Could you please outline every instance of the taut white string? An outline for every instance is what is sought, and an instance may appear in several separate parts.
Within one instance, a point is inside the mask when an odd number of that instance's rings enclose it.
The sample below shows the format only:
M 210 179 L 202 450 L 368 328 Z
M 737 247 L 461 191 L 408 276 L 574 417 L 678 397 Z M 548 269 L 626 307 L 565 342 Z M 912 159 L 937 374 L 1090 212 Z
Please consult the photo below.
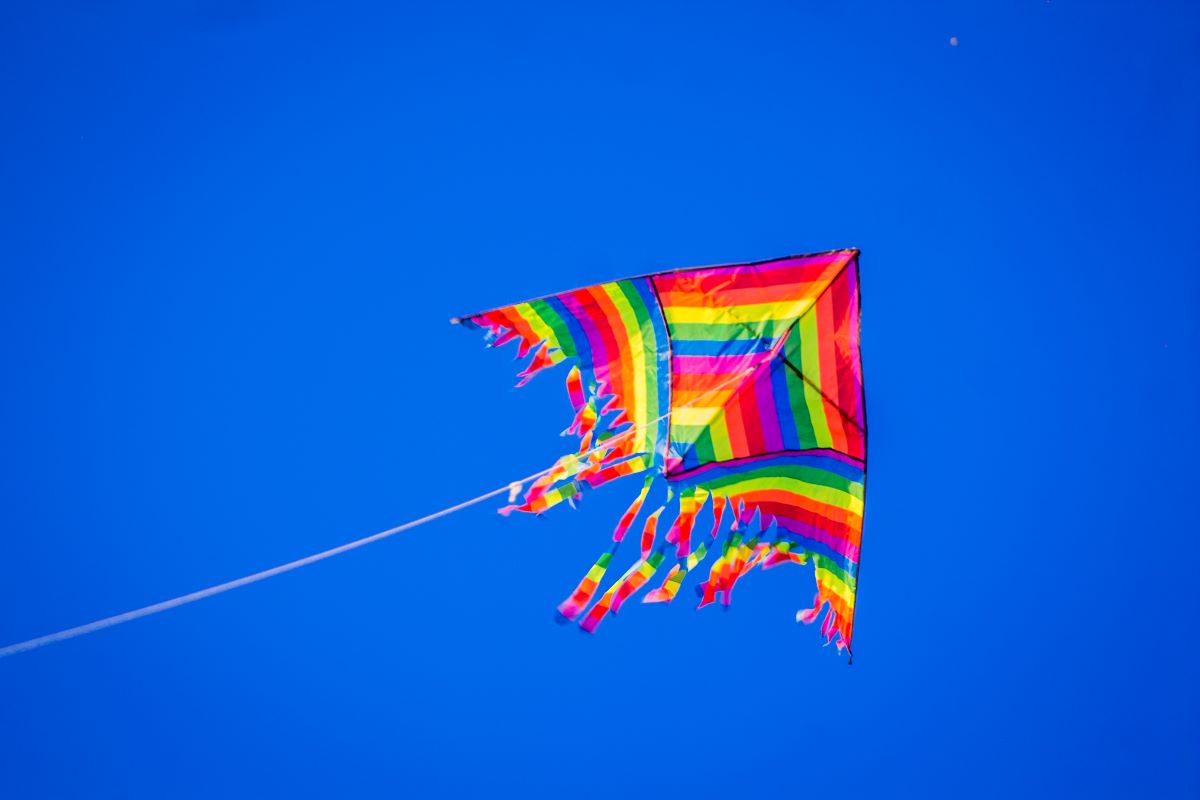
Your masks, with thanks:
M 563 465 L 555 465 L 525 478 L 417 519 L 371 535 L 292 561 L 239 578 L 130 611 L 100 619 L 92 622 L 0 648 L 0 658 L 6 657 L 152 615 L 248 585 L 300 568 L 390 537 L 477 504 L 498 495 L 511 492 L 513 487 L 536 479 Z M 689 407 L 756 370 L 760 364 L 734 374 L 731 378 L 674 409 Z M 632 434 L 640 426 L 634 425 L 593 448 L 573 456 L 577 460 L 599 451 L 611 449 L 616 440 Z M 673 413 L 669 412 L 642 425 L 647 426 L 657 424 Z

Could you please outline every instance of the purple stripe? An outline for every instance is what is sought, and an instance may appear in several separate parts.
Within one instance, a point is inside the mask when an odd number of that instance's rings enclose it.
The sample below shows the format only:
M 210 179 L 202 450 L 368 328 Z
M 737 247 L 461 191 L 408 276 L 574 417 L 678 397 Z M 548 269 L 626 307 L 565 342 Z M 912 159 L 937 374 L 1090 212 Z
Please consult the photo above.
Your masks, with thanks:
M 847 268 L 852 270 L 851 279 L 851 290 L 849 294 L 850 330 L 853 346 L 857 349 L 860 326 L 859 313 L 859 288 L 857 270 L 857 260 Z M 855 348 L 850 354 L 852 371 L 858 400 L 856 404 L 856 421 L 861 429 L 865 427 L 865 413 L 862 388 L 863 384 L 862 363 Z
M 714 469 L 726 469 L 731 467 L 751 465 L 757 462 L 800 456 L 810 456 L 830 458 L 841 462 L 860 471 L 864 468 L 863 462 L 853 457 L 835 450 L 820 448 L 803 450 L 790 450 L 782 452 L 737 458 L 719 462 L 711 462 L 688 470 L 670 474 L 668 479 L 675 481 L 694 478 Z
M 771 353 L 742 353 L 718 356 L 682 355 L 675 355 L 673 366 L 675 374 L 731 374 L 748 369 L 769 358 Z
M 821 543 L 855 563 L 858 563 L 859 551 L 858 547 L 816 526 L 786 517 L 777 515 L 776 520 L 779 527 L 797 536 Z
M 758 417 L 766 451 L 778 451 L 784 448 L 779 420 L 780 415 L 776 408 L 776 399 L 774 395 L 770 370 L 763 370 L 752 376 L 753 383 L 751 388 L 754 393 L 758 410 Z M 743 421 L 747 425 L 753 424 L 753 421 Z
M 559 300 L 567 310 L 571 313 L 586 336 L 592 353 L 592 365 L 597 378 L 606 382 L 608 391 L 612 391 L 611 371 L 610 366 L 612 362 L 609 356 L 602 336 L 598 329 L 596 321 L 589 315 L 575 293 L 570 293 L 559 296 Z

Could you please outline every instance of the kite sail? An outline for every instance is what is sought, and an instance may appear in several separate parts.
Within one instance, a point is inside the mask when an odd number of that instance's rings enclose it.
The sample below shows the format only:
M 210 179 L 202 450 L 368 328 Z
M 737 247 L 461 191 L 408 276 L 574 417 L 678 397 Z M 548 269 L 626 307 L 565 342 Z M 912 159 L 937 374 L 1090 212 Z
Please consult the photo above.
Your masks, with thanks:
M 765 570 L 784 564 L 812 565 L 817 590 L 812 606 L 797 614 L 798 621 L 817 622 L 826 640 L 849 651 L 852 638 L 865 488 L 866 428 L 860 346 L 858 250 L 848 249 L 759 262 L 675 270 L 600 284 L 452 320 L 487 332 L 492 347 L 512 343 L 524 363 L 518 387 L 552 365 L 571 363 L 565 380 L 574 415 L 564 434 L 579 437 L 578 449 L 561 457 L 502 512 L 539 513 L 617 478 L 644 472 L 643 485 L 618 523 L 609 546 L 558 609 L 564 621 L 575 621 L 589 633 L 663 570 L 659 585 L 649 590 L 642 602 L 671 602 L 689 573 L 701 571 L 710 552 L 715 557 L 696 589 L 700 605 L 729 604 L 736 583 L 756 566 Z M 619 550 L 656 483 L 666 483 L 666 502 L 647 515 L 640 533 L 640 551 L 627 569 L 600 591 Z M 711 501 L 714 524 L 710 532 L 695 531 L 698 513 Z

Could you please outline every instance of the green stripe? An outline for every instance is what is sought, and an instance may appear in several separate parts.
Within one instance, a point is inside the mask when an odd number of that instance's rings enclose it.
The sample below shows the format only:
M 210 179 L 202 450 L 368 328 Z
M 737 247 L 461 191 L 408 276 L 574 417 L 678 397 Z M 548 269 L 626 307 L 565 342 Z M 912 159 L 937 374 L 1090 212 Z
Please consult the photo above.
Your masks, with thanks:
M 739 323 L 731 324 L 709 323 L 680 323 L 668 324 L 671 337 L 682 340 L 699 340 L 716 341 L 739 340 L 755 340 L 763 338 L 777 338 L 783 334 L 792 323 L 792 320 L 763 320 L 752 325 Z
M 788 402 L 792 412 L 792 418 L 795 424 L 800 447 L 805 449 L 818 447 L 817 440 L 812 421 L 806 401 L 804 381 L 791 369 L 784 365 L 780 366 L 784 369 L 788 394 Z M 798 332 L 794 329 L 785 347 L 785 356 L 790 360 L 795 356 L 787 352 L 792 345 L 793 340 L 797 340 L 796 346 L 798 349 Z
M 678 429 L 673 430 L 674 440 L 692 444 L 690 450 L 694 451 L 700 463 L 709 463 L 716 459 L 712 438 L 712 430 L 708 427 L 698 428 L 689 426 L 690 436 L 678 436 Z
M 536 300 L 527 304 L 530 311 L 543 321 L 543 323 L 553 331 L 555 339 L 551 344 L 559 347 L 567 357 L 574 357 L 578 355 L 578 347 L 571 334 L 570 329 L 555 310 L 544 301 Z
M 800 370 L 806 379 L 803 396 L 811 418 L 814 435 L 817 446 L 828 447 L 833 444 L 825 411 L 825 403 L 819 391 L 820 385 L 820 367 L 818 343 L 818 333 L 816 315 L 810 311 L 797 320 L 797 331 L 800 335 Z
M 751 485 L 762 488 L 780 488 L 769 486 L 771 482 L 781 478 L 813 486 L 827 487 L 862 500 L 864 496 L 863 484 L 859 482 L 816 467 L 797 465 L 781 465 L 777 464 L 747 471 L 743 473 L 719 477 L 708 480 L 700 480 L 695 485 L 714 491 L 727 489 L 732 486 Z M 737 494 L 736 491 L 724 492 L 720 493 Z
M 856 579 L 850 575 L 843 565 L 823 555 L 812 553 L 811 556 L 816 571 L 824 571 L 829 573 L 845 585 L 853 595 L 856 589 Z

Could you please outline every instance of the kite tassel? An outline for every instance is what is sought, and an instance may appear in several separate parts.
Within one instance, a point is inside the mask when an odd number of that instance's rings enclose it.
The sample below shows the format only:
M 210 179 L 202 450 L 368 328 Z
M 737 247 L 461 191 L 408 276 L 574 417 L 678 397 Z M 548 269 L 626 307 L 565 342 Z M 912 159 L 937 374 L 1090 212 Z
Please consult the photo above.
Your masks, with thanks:
M 827 613 L 820 629 L 822 634 L 826 639 L 827 646 L 832 640 L 836 631 L 836 625 L 837 615 L 832 606 L 829 606 Z
M 820 613 L 823 602 L 819 592 L 814 596 L 813 605 L 810 609 L 803 609 L 796 612 L 796 621 L 799 623 L 810 624 L 815 622 Z
M 624 602 L 639 591 L 653 576 L 664 559 L 664 555 L 661 549 L 652 553 L 650 558 L 639 564 L 637 570 L 626 578 L 617 589 L 612 605 L 612 613 L 618 614 Z
M 511 341 L 518 338 L 519 334 L 514 330 L 511 329 L 506 332 L 501 334 L 493 339 L 488 345 L 490 348 L 498 348 Z
M 617 546 L 615 543 L 612 548 L 600 556 L 569 597 L 562 602 L 557 608 L 560 622 L 574 621 L 591 601 L 616 552 Z
M 608 613 L 616 614 L 625 601 L 639 590 L 653 575 L 663 560 L 662 550 L 656 550 L 649 559 L 639 559 L 608 589 L 597 603 L 593 605 L 579 622 L 580 628 L 586 632 L 593 634 Z
M 722 525 L 725 509 L 728 501 L 726 497 L 721 495 L 713 495 L 713 504 L 714 524 L 711 533 L 711 537 L 714 541 L 719 535 Z
M 586 401 L 582 380 L 582 375 L 578 364 L 574 364 L 571 368 L 566 378 L 566 386 L 568 391 L 568 395 L 573 409 L 577 412 L 583 407 Z
M 562 354 L 560 350 L 551 347 L 548 341 L 543 341 L 535 352 L 530 362 L 522 372 L 518 373 L 520 380 L 515 386 L 519 388 L 525 385 L 540 372 L 552 366 L 562 359 Z
M 638 515 L 654 479 L 653 475 L 649 475 L 646 479 L 641 490 L 621 517 L 616 528 L 613 533 L 613 542 L 621 542 Z
M 674 599 L 687 573 L 686 569 L 680 564 L 676 564 L 669 571 L 661 586 L 651 591 L 643 598 L 642 603 L 648 603 L 669 602 Z
M 661 515 L 665 509 L 665 506 L 659 506 L 647 519 L 644 525 L 640 543 L 642 560 L 648 558 L 653 548 L 658 522 Z

